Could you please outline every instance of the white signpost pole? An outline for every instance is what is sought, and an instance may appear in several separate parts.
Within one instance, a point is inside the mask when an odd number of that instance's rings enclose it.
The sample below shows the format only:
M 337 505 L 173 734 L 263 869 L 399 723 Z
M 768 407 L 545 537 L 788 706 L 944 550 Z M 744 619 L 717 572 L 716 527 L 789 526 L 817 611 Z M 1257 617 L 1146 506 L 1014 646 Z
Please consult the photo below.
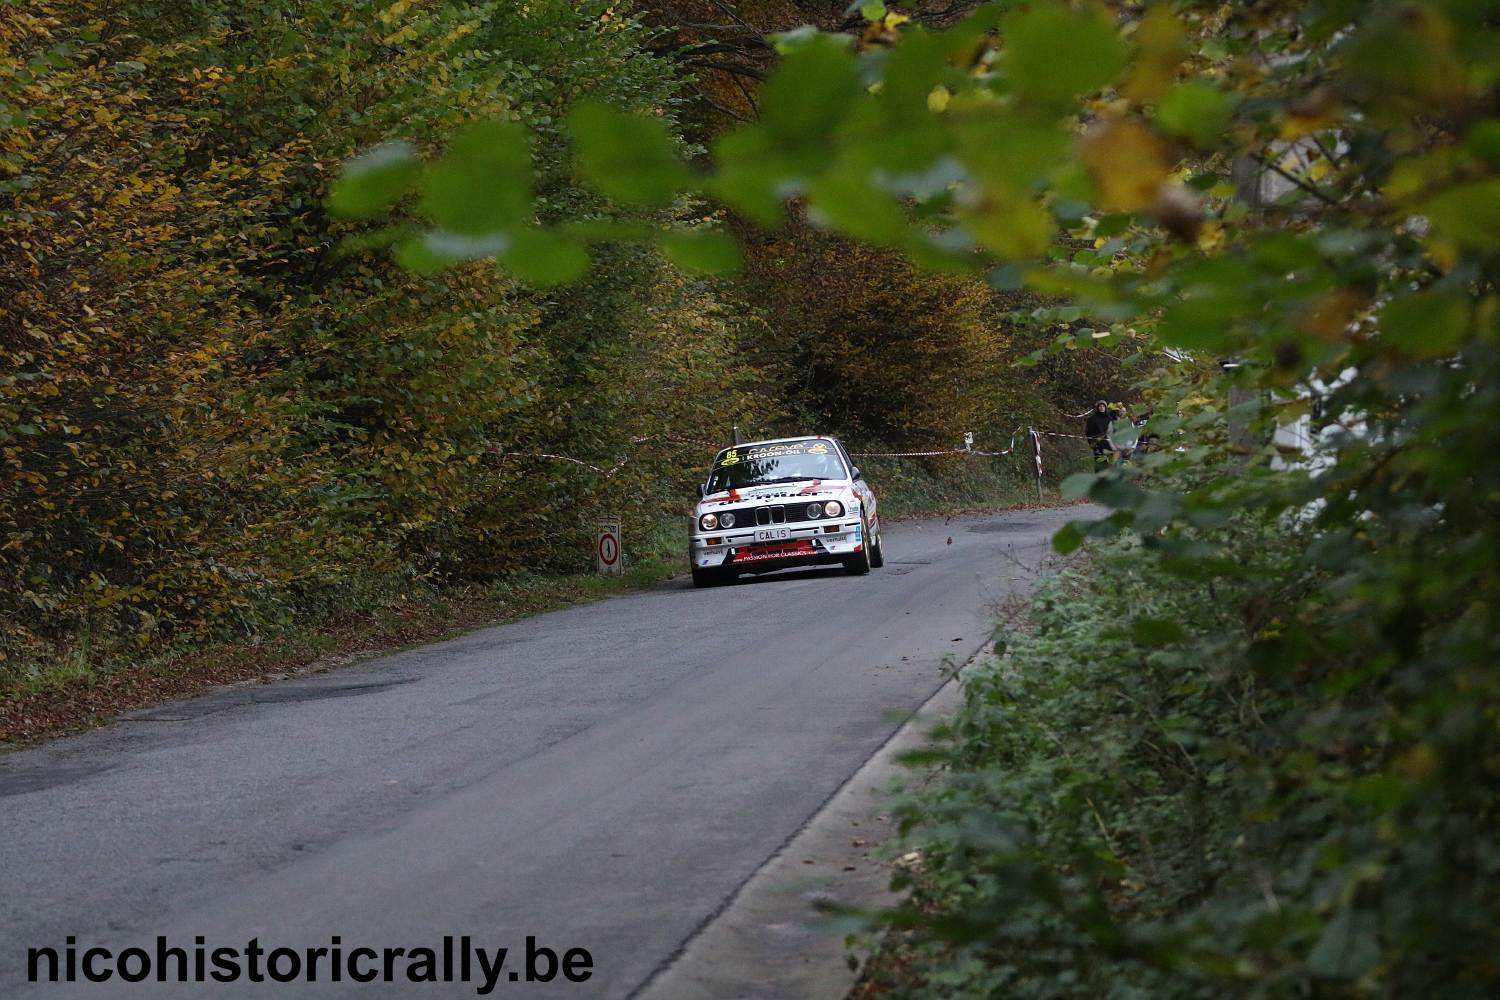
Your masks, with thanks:
M 599 520 L 595 548 L 597 572 L 604 575 L 617 576 L 623 574 L 621 538 L 621 525 L 618 517 L 606 517 Z
M 1043 492 L 1043 481 L 1042 452 L 1040 436 L 1034 428 L 1028 428 L 1033 442 L 1034 451 L 1036 484 L 1038 492 L 1039 503 L 1045 503 Z

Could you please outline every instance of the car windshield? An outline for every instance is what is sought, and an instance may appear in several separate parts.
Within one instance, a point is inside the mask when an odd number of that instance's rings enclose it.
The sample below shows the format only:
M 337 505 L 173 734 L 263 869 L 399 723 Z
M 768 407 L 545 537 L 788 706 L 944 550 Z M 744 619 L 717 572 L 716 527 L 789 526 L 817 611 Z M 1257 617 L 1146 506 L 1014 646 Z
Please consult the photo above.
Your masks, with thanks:
M 730 489 L 821 479 L 848 479 L 844 464 L 833 445 L 826 441 L 810 440 L 777 444 L 728 449 L 717 457 L 706 491 L 715 493 Z

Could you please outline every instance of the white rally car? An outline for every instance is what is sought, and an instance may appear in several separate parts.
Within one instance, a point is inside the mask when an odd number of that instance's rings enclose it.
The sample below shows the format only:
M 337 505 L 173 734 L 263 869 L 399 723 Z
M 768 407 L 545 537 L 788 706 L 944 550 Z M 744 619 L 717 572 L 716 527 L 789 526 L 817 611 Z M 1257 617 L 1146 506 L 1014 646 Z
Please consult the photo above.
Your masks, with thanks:
M 736 578 L 741 573 L 761 573 L 797 566 L 840 564 L 851 574 L 864 574 L 884 563 L 876 498 L 840 442 L 832 437 L 810 436 L 752 442 L 725 449 L 715 457 L 707 483 L 701 485 L 690 528 L 689 558 L 694 586 L 709 586 Z

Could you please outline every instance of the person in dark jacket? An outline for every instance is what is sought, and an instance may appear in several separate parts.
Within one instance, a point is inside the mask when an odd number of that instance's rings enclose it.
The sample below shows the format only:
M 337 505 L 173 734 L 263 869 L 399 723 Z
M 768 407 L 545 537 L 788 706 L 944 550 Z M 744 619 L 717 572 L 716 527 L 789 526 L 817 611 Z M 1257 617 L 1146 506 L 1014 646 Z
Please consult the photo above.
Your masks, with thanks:
M 1134 451 L 1139 454 L 1146 454 L 1155 450 L 1159 443 L 1159 435 L 1155 433 L 1145 433 L 1144 429 L 1154 414 L 1154 409 L 1149 409 L 1142 415 L 1131 417 L 1132 421 L 1136 428 L 1138 436 Z
M 1106 466 L 1113 449 L 1109 439 L 1109 431 L 1112 424 L 1120 415 L 1103 400 L 1099 400 L 1087 417 L 1084 430 L 1094 456 L 1094 467 L 1096 472 Z

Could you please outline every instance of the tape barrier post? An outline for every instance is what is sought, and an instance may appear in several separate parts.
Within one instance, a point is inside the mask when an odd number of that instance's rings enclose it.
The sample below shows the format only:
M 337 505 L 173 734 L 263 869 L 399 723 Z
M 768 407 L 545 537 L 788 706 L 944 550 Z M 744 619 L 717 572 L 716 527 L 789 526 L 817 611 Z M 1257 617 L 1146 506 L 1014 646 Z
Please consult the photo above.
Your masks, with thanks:
M 1036 486 L 1037 486 L 1039 502 L 1045 503 L 1043 492 L 1043 474 L 1040 436 L 1034 428 L 1028 428 L 1032 438 L 1034 447 Z
M 605 517 L 599 519 L 595 545 L 596 565 L 598 573 L 609 576 L 617 576 L 622 574 L 621 524 L 618 517 Z

